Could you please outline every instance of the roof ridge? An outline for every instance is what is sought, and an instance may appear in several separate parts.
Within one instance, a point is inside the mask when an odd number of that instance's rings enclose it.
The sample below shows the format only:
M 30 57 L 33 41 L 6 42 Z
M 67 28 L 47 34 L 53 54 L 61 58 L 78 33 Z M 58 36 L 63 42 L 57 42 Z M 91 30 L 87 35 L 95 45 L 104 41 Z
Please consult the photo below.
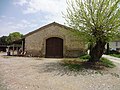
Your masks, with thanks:
M 30 32 L 23 36 L 23 38 L 24 38 L 34 33 L 40 31 L 38 30 L 43 29 L 50 26 L 51 25 L 55 24 L 61 27 L 68 28 L 70 29 L 70 27 L 60 24 L 54 21 L 55 22 L 50 23 L 39 28 L 35 30 Z

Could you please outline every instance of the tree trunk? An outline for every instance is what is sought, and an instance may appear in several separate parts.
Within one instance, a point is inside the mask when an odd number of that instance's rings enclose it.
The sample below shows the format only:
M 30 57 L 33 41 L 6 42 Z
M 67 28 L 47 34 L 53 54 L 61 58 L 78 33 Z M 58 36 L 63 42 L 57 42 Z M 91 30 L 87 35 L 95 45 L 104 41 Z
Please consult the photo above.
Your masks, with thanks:
M 90 49 L 90 54 L 89 54 L 91 58 L 90 57 L 89 62 L 95 62 L 100 61 L 100 59 L 102 56 L 104 52 L 105 48 L 106 42 L 103 42 L 99 40 L 99 41 L 96 42 L 95 46 L 92 46 L 91 44 Z

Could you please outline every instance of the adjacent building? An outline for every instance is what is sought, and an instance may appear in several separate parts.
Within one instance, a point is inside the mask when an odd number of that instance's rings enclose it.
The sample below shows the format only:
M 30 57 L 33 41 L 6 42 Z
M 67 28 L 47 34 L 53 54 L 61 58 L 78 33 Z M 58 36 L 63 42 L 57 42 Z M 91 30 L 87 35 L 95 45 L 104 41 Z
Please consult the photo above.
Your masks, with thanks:
M 109 46 L 110 50 L 112 50 L 119 51 L 120 53 L 120 41 L 118 39 L 117 41 L 109 42 Z

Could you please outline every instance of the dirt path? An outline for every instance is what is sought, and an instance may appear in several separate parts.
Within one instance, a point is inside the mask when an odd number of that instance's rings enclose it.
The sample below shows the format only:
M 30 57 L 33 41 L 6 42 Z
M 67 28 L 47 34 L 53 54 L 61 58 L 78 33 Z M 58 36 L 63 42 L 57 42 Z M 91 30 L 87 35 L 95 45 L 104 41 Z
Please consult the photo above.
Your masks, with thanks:
M 120 63 L 120 58 L 115 57 L 107 55 L 103 55 L 103 57 L 107 58 L 112 61 L 118 63 Z
M 120 90 L 120 76 L 119 78 L 120 72 L 120 67 L 117 67 L 113 69 L 110 70 L 109 73 L 103 74 L 96 73 L 92 74 L 86 74 L 82 75 L 77 73 L 71 72 L 65 69 L 64 67 L 60 66 L 60 65 L 59 61 L 62 59 L 54 59 L 36 58 L 17 57 L 10 57 L 2 56 L 2 53 L 0 56 L 0 72 L 1 76 L 0 77 L 2 81 L 1 82 L 2 88 L 5 88 L 5 90 Z M 90 72 L 93 70 L 89 70 Z M 1 87 L 0 90 L 2 90 Z M 119 64 L 118 66 L 120 66 Z M 115 72 L 112 72 L 113 71 Z

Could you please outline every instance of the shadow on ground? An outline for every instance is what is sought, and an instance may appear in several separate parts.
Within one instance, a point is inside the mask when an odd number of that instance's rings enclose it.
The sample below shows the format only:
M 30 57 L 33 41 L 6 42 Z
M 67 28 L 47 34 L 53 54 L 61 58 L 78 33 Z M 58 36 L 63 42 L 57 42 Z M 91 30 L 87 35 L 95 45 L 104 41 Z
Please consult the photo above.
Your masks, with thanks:
M 84 65 L 73 63 L 74 64 L 70 64 L 72 63 L 68 64 L 61 62 L 49 62 L 47 63 L 36 65 L 34 67 L 35 70 L 36 68 L 39 73 L 54 73 L 54 75 L 58 75 L 62 76 L 65 75 L 72 76 L 83 75 L 87 75 L 100 74 L 101 75 L 108 74 L 108 71 L 101 68 L 95 68 L 97 67 L 94 68 L 90 66 L 87 66 L 87 63 L 86 65 L 82 64 Z

